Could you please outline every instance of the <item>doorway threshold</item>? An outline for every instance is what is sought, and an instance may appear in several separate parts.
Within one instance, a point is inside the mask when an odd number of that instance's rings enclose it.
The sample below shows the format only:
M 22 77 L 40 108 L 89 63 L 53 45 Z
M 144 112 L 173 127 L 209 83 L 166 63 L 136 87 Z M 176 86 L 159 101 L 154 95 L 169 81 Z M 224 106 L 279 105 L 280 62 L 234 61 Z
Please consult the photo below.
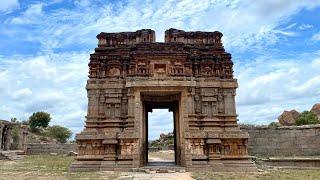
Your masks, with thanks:
M 183 172 L 187 172 L 186 171 L 185 167 L 180 166 L 178 165 L 173 161 L 155 161 L 151 162 L 148 162 L 147 165 L 140 168 L 143 171 L 148 172 L 165 173 Z
M 153 162 L 148 162 L 146 166 L 155 166 L 164 167 L 173 166 L 177 166 L 177 164 L 173 161 L 151 161 Z

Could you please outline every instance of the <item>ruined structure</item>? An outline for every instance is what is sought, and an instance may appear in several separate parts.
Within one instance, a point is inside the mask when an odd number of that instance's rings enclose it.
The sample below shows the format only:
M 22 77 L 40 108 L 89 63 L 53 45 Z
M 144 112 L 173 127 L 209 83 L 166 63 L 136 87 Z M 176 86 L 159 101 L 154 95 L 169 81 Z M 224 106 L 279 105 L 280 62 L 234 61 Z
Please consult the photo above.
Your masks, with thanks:
M 27 129 L 25 126 L 14 123 L 8 121 L 2 120 L 0 120 L 0 151 L 15 150 L 25 150 L 26 145 Z M 19 130 L 16 139 L 14 139 L 13 134 L 13 128 L 14 126 L 18 126 Z
M 238 87 L 237 81 L 233 76 L 233 65 L 230 54 L 225 51 L 221 42 L 222 32 L 187 32 L 175 29 L 170 29 L 165 32 L 165 43 L 155 42 L 155 31 L 148 29 L 143 29 L 135 32 L 109 33 L 101 33 L 97 35 L 98 41 L 98 46 L 90 57 L 89 70 L 89 79 L 86 87 L 88 95 L 88 109 L 85 128 L 81 133 L 76 136 L 79 150 L 79 154 L 70 169 L 74 171 L 89 170 L 129 170 L 133 168 L 147 166 L 147 143 L 148 112 L 156 108 L 167 108 L 174 113 L 175 159 L 176 165 L 184 167 L 188 170 L 237 171 L 248 171 L 255 170 L 255 167 L 249 159 L 247 148 L 248 134 L 241 131 L 238 126 L 235 105 L 236 88 Z

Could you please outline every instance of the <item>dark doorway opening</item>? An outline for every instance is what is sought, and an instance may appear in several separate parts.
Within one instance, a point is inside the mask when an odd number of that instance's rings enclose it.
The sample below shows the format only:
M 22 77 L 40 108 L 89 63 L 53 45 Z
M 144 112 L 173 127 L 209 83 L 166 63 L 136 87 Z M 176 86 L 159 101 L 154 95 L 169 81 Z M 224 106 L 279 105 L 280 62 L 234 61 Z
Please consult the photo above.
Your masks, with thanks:
M 168 98 L 163 98 L 167 101 L 160 101 L 159 98 L 154 98 L 150 99 L 150 95 L 148 98 L 144 97 L 144 98 L 149 100 L 143 100 L 144 106 L 144 117 L 145 121 L 144 125 L 145 133 L 145 149 L 144 153 L 145 155 L 144 159 L 145 165 L 159 165 L 159 163 L 170 165 L 180 165 L 180 150 L 178 145 L 180 141 L 179 136 L 179 103 L 178 99 Z M 157 150 L 150 146 L 149 142 L 155 138 L 154 133 L 150 131 L 152 131 L 152 126 L 155 125 L 161 130 L 168 132 L 171 132 L 167 129 L 163 127 L 167 124 L 162 123 L 164 122 L 168 122 L 167 127 L 171 127 L 171 130 L 172 142 L 169 147 L 161 147 Z M 152 116 L 156 116 L 158 119 L 158 121 L 154 121 Z M 152 151 L 157 151 L 157 153 L 151 152 Z M 162 118 L 169 118 L 167 119 L 160 119 Z M 179 97 L 178 95 L 173 97 Z

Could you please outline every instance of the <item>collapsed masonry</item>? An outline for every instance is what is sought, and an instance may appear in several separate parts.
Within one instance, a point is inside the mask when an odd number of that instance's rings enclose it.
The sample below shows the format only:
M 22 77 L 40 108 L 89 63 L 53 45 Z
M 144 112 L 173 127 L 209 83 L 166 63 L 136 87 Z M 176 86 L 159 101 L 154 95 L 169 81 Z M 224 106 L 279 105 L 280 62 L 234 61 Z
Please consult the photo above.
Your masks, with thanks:
M 97 36 L 99 43 L 94 53 L 90 55 L 89 76 L 86 87 L 88 95 L 88 109 L 85 128 L 81 133 L 76 136 L 79 152 L 75 162 L 71 165 L 70 170 L 75 171 L 102 170 L 129 170 L 133 168 L 142 167 L 148 165 L 147 150 L 148 118 L 147 114 L 156 108 L 166 108 L 173 112 L 174 117 L 175 155 L 175 164 L 184 167 L 188 170 L 235 171 L 251 171 L 257 169 L 249 159 L 247 150 L 248 134 L 240 130 L 237 124 L 237 117 L 235 105 L 236 88 L 238 87 L 237 81 L 233 76 L 233 64 L 230 54 L 225 51 L 221 42 L 222 32 L 187 32 L 175 29 L 170 29 L 165 32 L 165 43 L 155 42 L 155 31 L 148 29 L 143 29 L 135 32 L 109 33 L 101 33 Z

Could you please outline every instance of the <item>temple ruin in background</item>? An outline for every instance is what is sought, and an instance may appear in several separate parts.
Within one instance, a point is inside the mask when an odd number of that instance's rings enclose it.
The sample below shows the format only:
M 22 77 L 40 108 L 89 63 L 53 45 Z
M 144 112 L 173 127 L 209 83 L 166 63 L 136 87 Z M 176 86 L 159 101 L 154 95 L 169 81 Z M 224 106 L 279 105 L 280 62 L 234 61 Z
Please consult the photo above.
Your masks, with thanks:
M 27 131 L 27 127 L 23 125 L 17 123 L 13 123 L 8 121 L 2 120 L 0 120 L 0 151 L 17 150 L 25 150 L 26 146 Z M 13 132 L 13 129 L 16 128 L 16 132 Z
M 147 150 L 148 146 L 147 137 L 148 118 L 147 113 L 156 108 L 166 108 L 173 112 L 175 144 L 175 165 L 184 167 L 188 170 L 237 171 L 250 171 L 256 168 L 249 158 L 247 150 L 248 134 L 240 130 L 237 123 L 237 117 L 235 105 L 236 88 L 238 87 L 237 81 L 233 76 L 233 64 L 230 54 L 225 51 L 221 41 L 222 33 L 218 32 L 186 32 L 182 30 L 170 29 L 165 32 L 165 42 L 155 42 L 155 31 L 148 29 L 144 29 L 134 32 L 108 33 L 101 33 L 97 35 L 98 45 L 94 53 L 90 55 L 89 70 L 89 78 L 87 82 L 88 106 L 85 129 L 76 136 L 79 152 L 75 162 L 69 168 L 74 171 L 101 170 L 127 170 L 148 165 Z

